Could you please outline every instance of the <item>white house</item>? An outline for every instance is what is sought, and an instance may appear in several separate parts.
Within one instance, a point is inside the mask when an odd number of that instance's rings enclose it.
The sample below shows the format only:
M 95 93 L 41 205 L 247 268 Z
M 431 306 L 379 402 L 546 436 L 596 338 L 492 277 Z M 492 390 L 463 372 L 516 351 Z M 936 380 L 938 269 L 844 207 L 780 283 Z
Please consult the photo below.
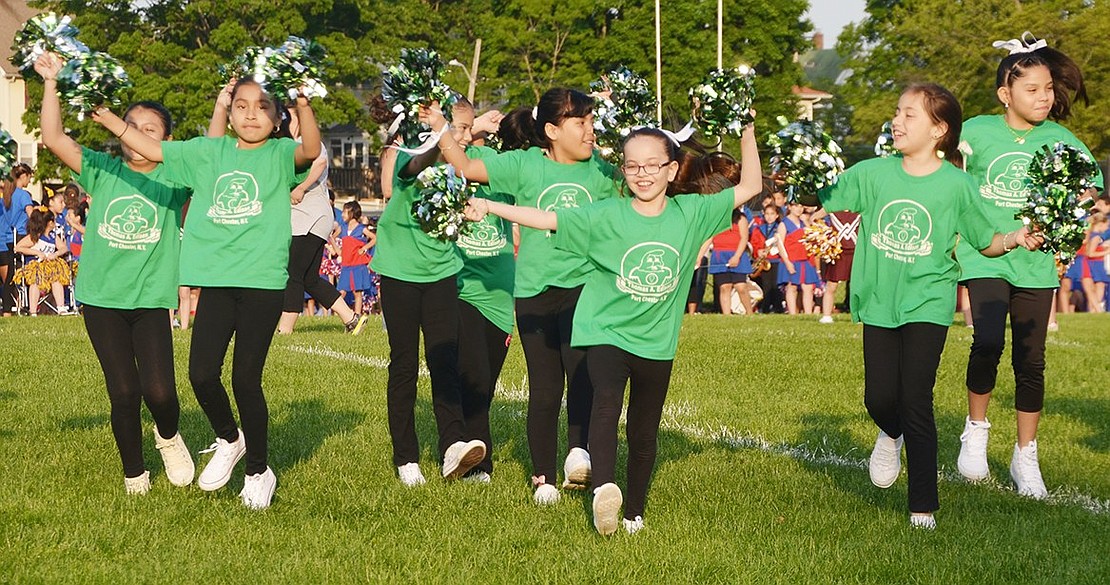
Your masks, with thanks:
M 26 110 L 28 102 L 25 83 L 17 68 L 9 62 L 12 52 L 11 47 L 15 34 L 26 20 L 41 11 L 28 6 L 27 2 L 20 0 L 0 0 L 0 69 L 4 75 L 0 87 L 0 127 L 10 133 L 19 145 L 19 160 L 35 167 L 38 159 L 38 138 L 24 129 L 22 117 Z M 28 189 L 36 199 L 41 200 L 41 186 L 33 182 Z

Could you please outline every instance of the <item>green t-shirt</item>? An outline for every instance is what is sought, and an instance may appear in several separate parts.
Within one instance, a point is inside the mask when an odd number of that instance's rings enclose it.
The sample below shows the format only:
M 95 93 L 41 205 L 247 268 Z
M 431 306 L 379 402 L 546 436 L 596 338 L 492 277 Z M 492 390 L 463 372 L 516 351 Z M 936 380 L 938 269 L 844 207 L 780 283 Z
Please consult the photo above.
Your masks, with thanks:
M 518 205 L 550 210 L 582 207 L 618 195 L 618 186 L 614 178 L 617 169 L 596 155 L 589 160 L 570 164 L 557 163 L 547 158 L 539 147 L 522 151 L 510 151 L 484 159 L 491 190 L 512 195 Z M 540 294 L 549 287 L 572 288 L 585 282 L 589 268 L 586 258 L 556 250 L 549 231 L 520 227 L 521 236 L 514 293 L 517 298 L 527 298 Z
M 82 172 L 77 177 L 78 184 L 92 195 L 88 214 L 80 265 L 80 278 L 76 279 L 75 295 L 80 302 L 92 306 L 117 309 L 172 308 L 178 305 L 178 269 L 182 208 L 190 194 L 188 189 L 176 186 L 165 180 L 163 164 L 146 174 L 132 170 L 119 158 L 82 147 Z
M 409 282 L 422 283 L 434 282 L 456 275 L 462 266 L 462 262 L 452 242 L 443 242 L 424 232 L 412 215 L 412 205 L 420 196 L 420 189 L 415 176 L 407 177 L 401 174 L 413 156 L 399 151 L 396 162 L 392 196 L 378 222 L 376 251 L 370 265 L 374 271 L 385 276 Z
M 304 178 L 296 172 L 294 154 L 298 144 L 289 138 L 273 139 L 254 149 L 238 149 L 236 139 L 229 137 L 213 138 L 200 137 L 182 142 L 162 142 L 166 173 L 169 179 L 193 189 L 193 198 L 186 219 L 181 252 L 180 284 L 203 287 L 234 287 L 280 290 L 286 287 L 288 254 L 291 237 L 291 213 L 290 190 Z
M 668 199 L 662 214 L 649 218 L 633 209 L 631 197 L 612 198 L 581 209 L 557 209 L 558 227 L 552 238 L 556 247 L 586 259 L 591 267 L 573 318 L 571 344 L 576 347 L 612 345 L 646 359 L 667 360 L 674 359 L 689 286 L 701 246 L 708 238 L 730 226 L 734 200 L 734 188 L 715 195 L 681 195 Z
M 947 326 L 952 323 L 956 299 L 956 285 L 960 270 L 953 256 L 958 235 L 978 250 L 990 246 L 995 230 L 985 214 L 973 180 L 953 165 L 945 163 L 936 171 L 924 177 L 911 176 L 903 170 L 901 156 L 863 161 L 842 174 L 834 185 L 822 189 L 818 194 L 822 204 L 829 212 L 845 210 L 856 212 L 862 215 L 851 275 L 851 302 L 853 319 L 874 326 L 893 328 L 909 323 L 922 322 Z
M 962 139 L 970 149 L 970 154 L 965 153 L 966 169 L 979 185 L 978 192 L 983 200 L 985 212 L 995 230 L 1004 233 L 1017 229 L 1023 224 L 1013 216 L 1027 201 L 1029 185 L 1027 169 L 1033 155 L 1045 145 L 1051 146 L 1057 142 L 1063 142 L 1080 149 L 1090 155 L 1086 146 L 1064 127 L 1052 121 L 1046 121 L 1028 132 L 1016 132 L 1018 137 L 1024 137 L 1024 143 L 1019 143 L 1001 115 L 988 115 L 972 118 L 963 124 Z M 961 280 L 980 278 L 1002 278 L 1018 288 L 1056 288 L 1059 283 L 1053 255 L 1039 250 L 1030 251 L 1021 247 L 1000 257 L 988 259 L 966 244 L 961 243 L 956 250 L 962 270 Z M 1101 186 L 1103 181 L 1101 174 L 1095 181 Z
M 489 213 L 483 221 L 472 224 L 469 232 L 461 236 L 456 243 L 464 263 L 458 277 L 459 298 L 475 307 L 486 319 L 508 334 L 512 332 L 514 317 L 513 293 L 515 270 L 512 229 L 512 223 Z M 513 204 L 513 198 L 507 194 L 492 192 L 486 185 L 478 188 L 477 197 Z M 466 152 L 470 158 L 486 158 L 497 154 L 495 150 L 485 147 L 469 147 Z

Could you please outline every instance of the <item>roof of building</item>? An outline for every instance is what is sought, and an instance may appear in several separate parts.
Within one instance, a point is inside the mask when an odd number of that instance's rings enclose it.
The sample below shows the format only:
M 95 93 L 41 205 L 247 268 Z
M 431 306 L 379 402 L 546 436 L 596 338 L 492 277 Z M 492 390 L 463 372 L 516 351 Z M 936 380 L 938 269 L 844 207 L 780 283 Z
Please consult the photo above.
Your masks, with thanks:
M 834 97 L 832 94 L 819 90 L 808 87 L 796 85 L 792 87 L 792 93 L 804 99 L 828 99 Z
M 15 34 L 32 15 L 39 14 L 40 10 L 29 6 L 25 0 L 0 0 L 0 67 L 6 75 L 14 75 L 19 73 L 19 69 L 10 63 L 10 59 L 13 54 L 11 48 Z

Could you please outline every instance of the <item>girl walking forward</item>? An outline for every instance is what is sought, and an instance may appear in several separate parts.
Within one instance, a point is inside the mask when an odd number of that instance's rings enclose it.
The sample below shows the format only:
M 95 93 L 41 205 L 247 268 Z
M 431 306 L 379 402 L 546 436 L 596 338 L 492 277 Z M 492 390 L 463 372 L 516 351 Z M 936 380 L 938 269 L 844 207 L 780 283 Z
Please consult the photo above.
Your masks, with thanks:
M 474 220 L 489 212 L 533 229 L 551 231 L 554 248 L 587 260 L 590 268 L 574 318 L 572 346 L 586 352 L 586 362 L 595 390 L 590 430 L 594 485 L 593 518 L 597 531 L 606 536 L 618 530 L 622 502 L 624 506 L 623 525 L 630 534 L 642 529 L 647 491 L 657 452 L 657 437 L 684 308 L 685 287 L 691 278 L 703 241 L 730 226 L 733 210 L 761 191 L 762 185 L 754 127 L 747 127 L 742 138 L 743 167 L 740 184 L 713 195 L 673 195 L 675 181 L 684 164 L 679 147 L 660 131 L 651 129 L 634 130 L 625 141 L 623 172 L 631 196 L 609 199 L 587 208 L 546 210 L 473 198 L 469 213 Z M 626 431 L 628 443 L 627 500 L 614 482 L 617 450 L 617 429 L 628 381 L 631 381 Z
M 320 133 L 307 98 L 295 98 L 303 140 L 301 144 L 287 138 L 271 138 L 281 129 L 276 102 L 254 80 L 239 80 L 230 93 L 230 121 L 237 137 L 197 138 L 184 142 L 161 142 L 143 133 L 128 131 L 129 125 L 102 107 L 93 117 L 119 138 L 123 144 L 148 160 L 162 162 L 168 180 L 192 188 L 193 197 L 184 232 L 181 255 L 181 284 L 204 288 L 197 306 L 191 345 L 189 374 L 195 393 L 218 438 L 209 450 L 215 452 L 197 481 L 202 490 L 215 491 L 229 482 L 235 464 L 246 455 L 246 476 L 240 496 L 243 504 L 252 509 L 268 508 L 278 481 L 268 462 L 268 411 L 262 388 L 262 376 L 267 354 L 282 308 L 291 238 L 291 189 L 303 180 L 296 169 L 307 169 L 320 153 Z M 243 429 L 237 427 L 226 390 L 219 376 L 232 336 L 236 339 L 232 368 L 232 385 Z
M 820 203 L 829 211 L 851 210 L 861 215 L 859 238 L 852 269 L 852 320 L 864 323 L 865 408 L 880 430 L 869 463 L 870 480 L 881 489 L 892 486 L 900 472 L 900 451 L 905 444 L 909 480 L 908 497 L 911 526 L 935 529 L 934 511 L 939 508 L 937 485 L 937 439 L 933 408 L 933 389 L 940 358 L 955 307 L 956 280 L 960 270 L 952 256 L 957 237 L 985 255 L 999 256 L 1022 244 L 1034 249 L 1039 243 L 1022 228 L 1004 235 L 996 234 L 976 194 L 974 182 L 957 168 L 962 115 L 958 101 L 948 90 L 934 84 L 912 85 L 901 95 L 893 121 L 894 145 L 903 155 L 860 162 L 840 176 L 835 184 L 819 192 Z
M 132 494 L 145 494 L 151 486 L 142 451 L 141 405 L 145 402 L 154 420 L 154 442 L 163 460 L 166 477 L 176 487 L 191 484 L 196 469 L 189 451 L 178 430 L 180 410 L 175 383 L 171 327 L 165 311 L 177 305 L 178 265 L 182 208 L 190 192 L 167 182 L 164 167 L 124 145 L 122 158 L 86 149 L 65 134 L 55 78 L 63 62 L 48 52 L 34 66 L 46 83 L 41 110 L 41 132 L 44 145 L 77 175 L 79 185 L 95 195 L 88 209 L 85 228 L 93 235 L 82 247 L 80 274 L 74 294 L 83 305 L 82 311 L 89 338 L 103 370 L 111 407 L 111 427 L 123 466 L 125 492 Z M 136 102 L 124 114 L 127 131 L 160 141 L 171 139 L 172 123 L 168 110 L 156 102 Z
M 987 446 L 990 424 L 986 416 L 1004 346 L 1007 316 L 1011 325 L 1017 435 L 1009 470 L 1020 494 L 1040 499 L 1048 494 L 1040 471 L 1036 435 L 1044 400 L 1045 342 L 1055 288 L 1060 284 L 1052 254 L 1020 250 L 1001 258 L 986 258 L 962 243 L 957 250 L 963 282 L 967 285 L 974 325 L 974 335 L 967 368 L 968 409 L 958 462 L 959 472 L 971 481 L 988 478 Z M 1039 41 L 1030 46 L 1011 40 L 1013 53 L 1001 60 L 996 74 L 996 93 L 1005 113 L 975 117 L 965 124 L 966 171 L 978 182 L 978 192 L 992 226 L 999 230 L 1013 230 L 1022 223 L 1013 216 L 1026 203 L 1028 186 L 1027 168 L 1034 152 L 1061 141 L 1089 152 L 1075 136 L 1054 121 L 1068 118 L 1073 99 L 1087 99 L 1082 74 L 1072 59 Z
M 572 319 L 589 270 L 588 259 L 556 248 L 551 230 L 522 227 L 515 284 L 517 323 L 528 370 L 529 396 L 527 424 L 535 502 L 542 505 L 555 503 L 561 495 L 555 487 L 558 419 L 566 383 L 568 453 L 564 465 L 564 489 L 584 489 L 590 481 L 591 465 L 587 449 L 593 393 L 584 359 L 584 351 L 572 345 Z M 585 207 L 616 195 L 615 168 L 594 154 L 593 99 L 575 90 L 557 88 L 547 91 L 539 100 L 530 138 L 533 147 L 480 159 L 468 159 L 461 149 L 451 149 L 449 133 L 445 133 L 440 143 L 445 159 L 470 180 L 489 185 L 493 191 L 512 195 L 519 205 L 547 211 Z M 447 125 L 441 114 L 433 110 L 428 121 L 437 132 Z

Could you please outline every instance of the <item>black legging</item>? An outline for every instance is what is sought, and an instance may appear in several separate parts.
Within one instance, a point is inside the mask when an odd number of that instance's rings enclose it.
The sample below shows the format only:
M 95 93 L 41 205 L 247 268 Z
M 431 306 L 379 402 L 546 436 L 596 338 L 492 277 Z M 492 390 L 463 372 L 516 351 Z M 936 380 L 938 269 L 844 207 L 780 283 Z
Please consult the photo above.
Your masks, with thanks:
M 939 509 L 937 481 L 937 434 L 933 409 L 933 392 L 938 368 L 947 333 L 947 327 L 930 323 L 909 323 L 893 329 L 864 324 L 863 341 L 865 376 L 865 405 L 869 414 L 878 427 L 891 438 L 903 436 L 907 462 L 909 511 L 916 513 L 928 513 Z
M 552 287 L 536 296 L 516 299 L 518 331 L 526 360 L 529 390 L 527 421 L 528 440 L 534 477 L 543 477 L 546 483 L 556 484 L 556 457 L 558 441 L 558 423 L 565 382 L 567 389 L 567 436 L 568 450 L 577 447 L 587 449 L 593 394 L 593 390 L 585 363 L 585 351 L 570 347 L 572 322 L 575 308 L 583 287 L 579 286 L 571 289 Z
M 252 475 L 264 472 L 267 467 L 268 410 L 262 387 L 262 375 L 271 341 L 280 316 L 283 293 L 279 290 L 245 288 L 205 287 L 200 294 L 192 332 L 189 366 L 189 376 L 199 404 L 208 418 L 216 435 L 232 443 L 239 435 L 227 391 L 221 380 L 222 367 L 233 334 L 235 339 L 232 367 L 232 385 L 246 441 L 246 474 Z
M 319 275 L 325 240 L 313 234 L 292 236 L 289 255 L 287 284 L 285 289 L 283 311 L 291 313 L 299 313 L 303 310 L 306 292 L 323 308 L 330 308 L 341 296 L 337 289 Z
M 982 395 L 992 392 L 995 387 L 999 362 L 1005 346 L 1005 324 L 1009 315 L 1012 337 L 1012 354 L 1011 361 L 1015 378 L 1015 407 L 1018 411 L 1034 413 L 1042 411 L 1044 398 L 1045 345 L 1054 289 L 1017 288 L 1004 279 L 989 278 L 966 280 L 974 326 L 973 340 L 966 375 L 966 385 L 971 392 Z
M 489 321 L 479 310 L 469 303 L 460 299 L 458 303 L 460 316 L 459 337 L 459 374 L 462 396 L 462 409 L 466 428 L 465 435 L 466 440 L 479 439 L 485 442 L 487 447 L 486 458 L 473 469 L 489 473 L 493 472 L 492 455 L 493 445 L 490 427 L 489 412 L 498 378 L 508 351 L 511 336 Z
M 764 314 L 771 313 L 784 313 L 783 303 L 784 299 L 783 294 L 778 284 L 779 260 L 771 260 L 769 269 L 760 274 L 758 281 L 763 293 L 763 299 L 759 306 L 759 311 Z
M 9 250 L 0 254 L 0 257 L 8 268 L 3 284 L 3 313 L 14 313 L 18 307 L 18 297 L 17 290 L 13 282 L 16 269 L 16 258 L 15 245 L 27 235 L 18 233 L 14 235 L 14 240 L 9 246 Z
M 419 445 L 415 427 L 415 413 L 420 333 L 424 336 L 425 358 L 431 377 L 432 404 L 439 435 L 438 451 L 441 458 L 450 445 L 463 439 L 465 429 L 458 369 L 458 331 L 459 325 L 457 280 L 455 275 L 429 283 L 414 283 L 382 275 L 380 289 L 381 305 L 390 348 L 390 362 L 388 367 L 387 400 L 388 419 L 393 451 L 393 464 L 399 466 L 419 461 Z
M 83 312 L 84 322 L 92 345 L 103 371 L 111 408 L 111 425 L 126 477 L 137 477 L 145 471 L 142 446 L 141 404 L 145 401 L 162 438 L 171 438 L 178 433 L 180 409 L 175 385 L 172 337 L 167 309 L 114 309 L 97 307 L 85 304 Z

